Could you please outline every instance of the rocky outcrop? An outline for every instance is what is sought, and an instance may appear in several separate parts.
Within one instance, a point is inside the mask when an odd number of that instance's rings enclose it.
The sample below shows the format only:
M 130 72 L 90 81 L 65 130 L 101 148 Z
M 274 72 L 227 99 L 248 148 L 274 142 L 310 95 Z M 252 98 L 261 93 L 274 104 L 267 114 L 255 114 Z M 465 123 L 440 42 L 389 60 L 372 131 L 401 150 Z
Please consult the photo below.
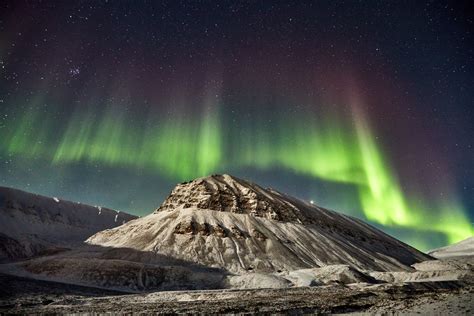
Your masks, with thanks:
M 208 178 L 203 178 L 192 181 L 179 184 L 174 188 L 169 196 L 155 212 L 174 210 L 178 208 L 192 208 L 203 209 L 240 214 L 245 214 L 285 222 L 307 222 L 309 219 L 299 212 L 299 210 L 285 200 L 269 195 L 267 191 L 258 186 L 239 179 L 234 178 L 227 175 L 216 175 Z

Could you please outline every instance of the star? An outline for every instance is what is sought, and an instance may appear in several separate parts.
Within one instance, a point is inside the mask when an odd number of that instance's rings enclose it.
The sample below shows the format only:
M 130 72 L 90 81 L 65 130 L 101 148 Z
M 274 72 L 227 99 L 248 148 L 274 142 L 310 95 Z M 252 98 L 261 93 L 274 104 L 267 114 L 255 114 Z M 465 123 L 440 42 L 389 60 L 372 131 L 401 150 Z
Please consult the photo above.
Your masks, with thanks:
M 80 68 L 78 67 L 73 67 L 75 68 L 70 68 L 69 71 L 69 73 L 71 77 L 75 77 L 79 76 L 80 72 Z

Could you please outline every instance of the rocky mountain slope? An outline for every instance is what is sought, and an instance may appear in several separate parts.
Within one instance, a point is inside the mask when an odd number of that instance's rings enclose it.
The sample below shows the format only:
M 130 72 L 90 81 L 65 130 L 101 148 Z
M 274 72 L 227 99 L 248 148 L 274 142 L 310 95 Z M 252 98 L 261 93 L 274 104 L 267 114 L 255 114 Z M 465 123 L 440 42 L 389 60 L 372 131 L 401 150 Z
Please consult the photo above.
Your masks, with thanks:
M 468 256 L 474 256 L 474 237 L 470 237 L 466 239 L 454 244 L 444 247 L 436 249 L 429 251 L 429 254 L 434 257 L 442 259 L 443 258 L 463 257 Z
M 91 206 L 33 194 L 10 188 L 0 187 L 0 262 L 23 259 L 42 254 L 50 253 L 81 244 L 86 239 L 99 231 L 117 226 L 136 218 L 135 216 L 105 208 Z
M 392 271 L 411 270 L 410 265 L 432 258 L 389 236 L 358 219 L 321 208 L 270 189 L 264 189 L 257 185 L 228 175 L 214 175 L 178 185 L 160 207 L 151 214 L 116 228 L 99 232 L 87 240 L 89 244 L 115 248 L 126 248 L 144 252 L 151 252 L 211 267 L 221 268 L 234 273 L 252 272 L 275 273 L 283 273 L 294 270 L 315 268 L 338 264 L 344 264 L 360 270 Z

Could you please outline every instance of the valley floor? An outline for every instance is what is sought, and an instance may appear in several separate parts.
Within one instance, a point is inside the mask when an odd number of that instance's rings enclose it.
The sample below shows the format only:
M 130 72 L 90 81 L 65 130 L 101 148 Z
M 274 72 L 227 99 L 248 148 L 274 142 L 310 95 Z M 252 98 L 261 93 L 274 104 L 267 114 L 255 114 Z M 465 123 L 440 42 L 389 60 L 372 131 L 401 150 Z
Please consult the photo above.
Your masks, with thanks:
M 51 282 L 39 281 L 4 275 L 0 275 L 0 314 L 61 313 L 96 313 L 115 312 L 128 313 L 132 312 L 155 313 L 199 313 L 203 314 L 216 313 L 283 313 L 306 314 L 385 313 L 390 313 L 438 315 L 466 315 L 474 313 L 474 287 L 453 282 L 424 282 L 395 285 L 381 284 L 377 285 L 357 284 L 346 286 L 336 284 L 316 287 L 302 287 L 282 289 L 228 290 L 158 292 L 143 294 L 124 294 L 117 292 Z

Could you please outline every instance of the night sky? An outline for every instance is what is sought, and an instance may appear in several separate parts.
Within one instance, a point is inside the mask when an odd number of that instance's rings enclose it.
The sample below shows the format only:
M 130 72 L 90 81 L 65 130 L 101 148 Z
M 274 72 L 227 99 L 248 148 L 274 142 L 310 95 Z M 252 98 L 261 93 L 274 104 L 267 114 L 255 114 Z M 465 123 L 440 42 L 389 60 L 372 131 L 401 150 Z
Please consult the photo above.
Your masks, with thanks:
M 215 173 L 228 173 L 363 219 L 423 251 L 460 240 L 473 235 L 474 209 L 474 13 L 467 1 L 166 1 L 14 1 L 0 3 L 0 185 L 144 215 L 157 208 L 176 183 Z

